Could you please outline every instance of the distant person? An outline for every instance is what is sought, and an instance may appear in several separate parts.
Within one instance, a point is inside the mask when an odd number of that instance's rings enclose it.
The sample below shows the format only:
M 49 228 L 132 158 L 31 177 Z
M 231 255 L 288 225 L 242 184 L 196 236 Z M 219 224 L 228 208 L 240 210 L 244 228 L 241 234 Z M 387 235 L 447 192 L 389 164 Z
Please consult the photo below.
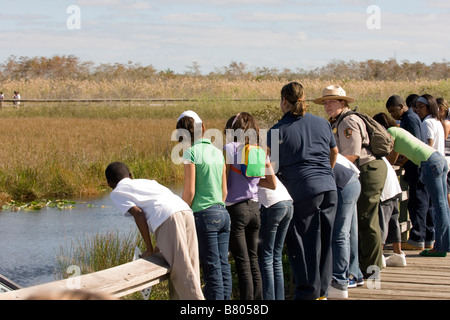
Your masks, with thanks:
M 376 266 L 381 270 L 383 267 L 382 248 L 378 212 L 378 207 L 387 174 L 387 168 L 385 163 L 382 159 L 375 157 L 368 146 L 370 139 L 364 122 L 358 115 L 352 114 L 346 114 L 351 111 L 349 105 L 354 99 L 346 95 L 345 90 L 339 86 L 333 85 L 324 89 L 322 93 L 322 97 L 315 99 L 313 103 L 324 105 L 324 110 L 328 114 L 340 153 L 357 166 L 360 171 L 361 193 L 357 203 L 358 213 L 359 251 L 359 261 L 361 270 L 364 276 L 368 277 L 372 275 L 369 268 Z
M 146 257 L 160 251 L 171 268 L 170 280 L 176 292 L 173 298 L 178 298 L 182 300 L 204 300 L 200 280 L 200 271 L 198 251 L 198 244 L 193 213 L 189 206 L 182 199 L 154 180 L 134 179 L 125 164 L 120 162 L 113 162 L 106 168 L 105 173 L 108 185 L 112 188 L 111 199 L 121 214 L 127 217 L 133 217 L 146 245 L 147 249 L 140 257 Z M 157 247 L 153 247 L 149 233 L 155 234 Z
M 432 201 L 435 220 L 435 239 L 434 248 L 427 250 L 423 250 L 419 255 L 430 257 L 445 257 L 450 250 L 450 211 L 447 199 L 447 177 L 448 165 L 443 155 L 427 144 L 423 143 L 404 129 L 392 126 L 388 123 L 381 123 L 388 131 L 394 139 L 394 149 L 392 153 L 394 161 L 398 154 L 403 155 L 420 167 L 421 171 L 421 179 L 425 185 Z
M 332 247 L 332 238 L 338 199 L 335 181 L 333 175 L 333 171 L 338 153 L 335 139 L 329 123 L 324 119 L 307 112 L 307 107 L 304 88 L 299 82 L 292 82 L 285 85 L 281 90 L 280 108 L 284 115 L 281 120 L 269 130 L 267 139 L 270 149 L 274 148 L 272 137 L 278 135 L 279 159 L 271 159 L 278 162 L 279 169 L 277 175 L 280 180 L 286 187 L 294 202 L 294 214 L 286 238 L 287 248 L 295 282 L 295 299 L 304 300 L 323 299 L 327 297 L 333 270 Z
M 0 92 L 0 108 L 3 106 L 4 94 L 3 92 Z
M 403 249 L 410 250 L 423 250 L 426 248 L 432 248 L 434 241 L 434 223 L 432 218 L 431 203 L 429 196 L 424 184 L 420 179 L 420 171 L 418 166 L 407 158 L 402 160 L 398 160 L 397 164 L 404 168 L 405 172 L 403 179 L 408 185 L 409 189 L 408 201 L 407 206 L 412 225 L 407 242 L 402 245 Z M 391 96 L 386 103 L 386 107 L 388 111 L 395 120 L 400 120 L 400 127 L 404 129 L 423 142 L 428 143 L 422 127 L 422 121 L 414 110 L 419 95 L 413 94 L 408 96 L 406 102 L 398 95 Z
M 20 95 L 18 91 L 14 91 L 14 98 L 13 96 L 14 104 L 13 102 L 14 106 L 19 107 L 20 103 L 20 99 L 21 99 Z
M 230 218 L 224 203 L 227 193 L 225 160 L 222 151 L 213 146 L 210 140 L 203 137 L 205 126 L 200 117 L 193 111 L 182 112 L 177 121 L 176 128 L 186 130 L 188 142 L 190 146 L 183 154 L 185 178 L 182 199 L 193 209 L 196 227 L 199 246 L 200 263 L 202 268 L 205 285 L 203 290 L 206 300 L 231 300 L 232 280 L 231 269 L 228 259 L 228 255 L 230 232 Z M 195 130 L 199 130 L 197 136 Z

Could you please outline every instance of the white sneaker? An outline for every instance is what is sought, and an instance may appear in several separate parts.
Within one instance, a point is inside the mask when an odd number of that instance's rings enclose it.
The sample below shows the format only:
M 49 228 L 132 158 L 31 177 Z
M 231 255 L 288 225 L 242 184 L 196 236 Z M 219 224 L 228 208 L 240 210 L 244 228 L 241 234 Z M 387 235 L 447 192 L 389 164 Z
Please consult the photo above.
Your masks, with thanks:
M 403 267 L 407 266 L 405 253 L 402 250 L 401 254 L 398 254 L 394 253 L 388 257 L 386 259 L 386 265 L 389 267 Z
M 348 291 L 346 290 L 340 290 L 330 285 L 327 297 L 330 299 L 348 299 Z

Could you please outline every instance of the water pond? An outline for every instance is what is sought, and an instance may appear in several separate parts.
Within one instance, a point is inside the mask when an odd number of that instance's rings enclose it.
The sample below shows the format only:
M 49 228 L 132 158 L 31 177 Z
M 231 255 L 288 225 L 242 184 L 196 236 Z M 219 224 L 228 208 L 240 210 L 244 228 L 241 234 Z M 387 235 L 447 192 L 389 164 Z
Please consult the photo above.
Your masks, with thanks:
M 21 210 L 16 212 L 6 209 L 0 211 L 0 273 L 19 285 L 25 287 L 54 281 L 57 254 L 62 246 L 69 246 L 77 238 L 82 239 L 86 236 L 93 235 L 113 230 L 125 235 L 137 230 L 133 220 L 122 217 L 114 206 L 108 194 L 100 198 L 92 199 L 75 199 L 74 207 L 61 210 L 58 206 L 44 207 L 40 210 L 30 211 Z M 170 187 L 177 194 L 181 195 L 180 186 Z M 73 206 L 71 203 L 61 205 Z

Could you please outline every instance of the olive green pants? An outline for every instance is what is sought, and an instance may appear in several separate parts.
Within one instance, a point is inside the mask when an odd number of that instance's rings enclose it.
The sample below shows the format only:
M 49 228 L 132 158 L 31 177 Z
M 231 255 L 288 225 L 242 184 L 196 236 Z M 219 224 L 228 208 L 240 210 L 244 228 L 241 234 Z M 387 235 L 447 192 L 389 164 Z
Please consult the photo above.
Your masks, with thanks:
M 367 269 L 371 266 L 376 266 L 382 269 L 382 246 L 378 212 L 379 208 L 380 196 L 383 190 L 387 174 L 387 166 L 383 160 L 374 160 L 359 167 L 360 171 L 361 193 L 357 203 L 358 219 L 358 237 L 359 261 L 361 272 L 365 275 L 370 275 L 373 273 Z

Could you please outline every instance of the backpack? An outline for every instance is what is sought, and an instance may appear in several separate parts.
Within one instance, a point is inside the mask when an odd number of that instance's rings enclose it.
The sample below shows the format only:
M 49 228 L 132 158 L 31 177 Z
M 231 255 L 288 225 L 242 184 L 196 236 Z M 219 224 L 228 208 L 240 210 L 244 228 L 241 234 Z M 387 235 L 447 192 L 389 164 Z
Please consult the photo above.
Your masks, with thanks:
M 336 127 L 338 127 L 341 121 L 346 117 L 350 115 L 354 114 L 358 116 L 364 121 L 369 137 L 370 141 L 368 145 L 362 145 L 367 148 L 372 152 L 374 156 L 380 158 L 389 155 L 393 149 L 394 144 L 394 140 L 384 127 L 376 121 L 371 117 L 365 114 L 360 113 L 355 111 L 349 111 L 340 119 Z
M 244 175 L 246 177 L 265 177 L 265 172 L 266 154 L 264 149 L 259 146 L 253 145 L 245 145 L 242 151 L 242 156 L 240 164 L 241 171 L 231 165 L 231 169 L 237 173 Z

